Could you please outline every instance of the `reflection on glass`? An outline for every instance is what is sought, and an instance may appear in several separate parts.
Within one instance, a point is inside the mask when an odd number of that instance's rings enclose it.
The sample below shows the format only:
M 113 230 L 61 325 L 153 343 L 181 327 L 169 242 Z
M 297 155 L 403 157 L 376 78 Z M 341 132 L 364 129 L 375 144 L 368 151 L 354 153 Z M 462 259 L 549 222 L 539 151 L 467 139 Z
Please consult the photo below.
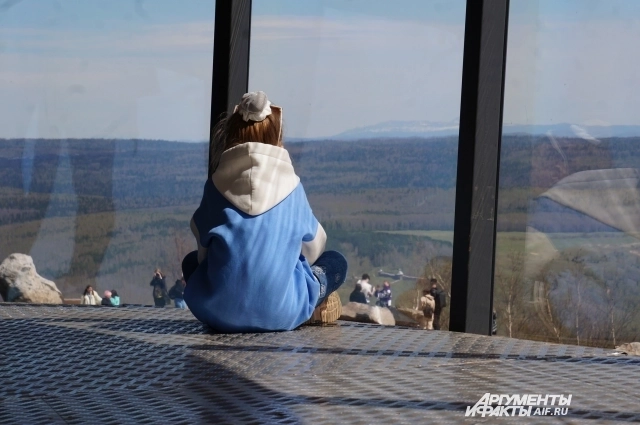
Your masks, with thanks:
M 343 252 L 349 261 L 349 277 L 339 293 L 346 304 L 357 283 L 367 289 L 365 274 L 369 275 L 372 294 L 368 294 L 370 304 L 383 303 L 374 293 L 389 281 L 392 293 L 391 303 L 426 325 L 421 299 L 425 288 L 430 288 L 429 278 L 437 279 L 438 288 L 448 295 L 450 287 L 460 89 L 464 31 L 465 1 L 426 1 L 407 0 L 393 3 L 385 1 L 319 1 L 255 0 L 253 6 L 249 90 L 264 90 L 274 102 L 285 109 L 285 142 L 313 209 L 328 234 L 328 248 Z M 448 329 L 448 308 L 443 308 L 440 320 L 443 329 Z
M 640 338 L 640 197 L 640 122 L 636 113 L 640 106 L 639 85 L 630 83 L 640 69 L 635 47 L 640 28 L 640 6 L 634 1 L 563 2 L 518 0 L 511 3 L 500 183 L 494 303 L 498 318 L 498 333 L 502 335 L 584 345 L 611 347 Z
M 57 284 L 65 299 L 78 302 L 89 284 L 101 297 L 106 290 L 115 290 L 123 303 L 153 303 L 151 281 L 155 268 L 159 266 L 172 282 L 179 277 L 180 258 L 191 249 L 188 220 L 199 199 L 200 184 L 205 168 L 209 122 L 214 6 L 211 2 L 152 1 L 44 1 L 7 2 L 0 9 L 0 208 L 0 262 L 13 253 L 30 254 L 39 274 Z

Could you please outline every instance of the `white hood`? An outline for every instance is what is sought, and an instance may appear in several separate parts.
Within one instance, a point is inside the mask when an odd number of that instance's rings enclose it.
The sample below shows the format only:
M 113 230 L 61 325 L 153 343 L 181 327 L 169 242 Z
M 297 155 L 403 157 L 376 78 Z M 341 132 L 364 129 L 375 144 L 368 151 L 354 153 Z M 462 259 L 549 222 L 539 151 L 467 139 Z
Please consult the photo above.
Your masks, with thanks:
M 241 211 L 253 216 L 261 214 L 269 210 L 281 202 L 298 186 L 300 179 L 295 173 L 288 153 L 284 148 L 255 142 L 248 142 L 232 148 L 223 153 L 218 167 L 212 177 L 213 184 L 225 198 Z

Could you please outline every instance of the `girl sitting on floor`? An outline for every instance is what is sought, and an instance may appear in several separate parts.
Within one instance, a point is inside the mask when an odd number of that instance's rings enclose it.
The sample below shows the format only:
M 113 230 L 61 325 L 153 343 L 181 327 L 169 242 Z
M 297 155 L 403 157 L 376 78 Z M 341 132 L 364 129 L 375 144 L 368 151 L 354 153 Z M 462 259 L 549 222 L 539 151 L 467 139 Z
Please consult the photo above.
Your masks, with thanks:
M 191 221 L 191 228 L 198 243 L 198 250 L 187 255 L 183 261 L 183 274 L 187 282 L 183 298 L 196 318 L 220 332 L 247 332 L 291 330 L 308 321 L 333 322 L 340 316 L 340 303 L 336 291 L 346 278 L 347 262 L 339 252 L 325 251 L 326 233 L 313 214 L 299 178 L 295 173 L 289 155 L 282 142 L 282 109 L 271 104 L 264 92 L 246 93 L 231 115 L 217 123 L 211 139 L 210 169 L 212 174 L 205 184 L 202 200 Z

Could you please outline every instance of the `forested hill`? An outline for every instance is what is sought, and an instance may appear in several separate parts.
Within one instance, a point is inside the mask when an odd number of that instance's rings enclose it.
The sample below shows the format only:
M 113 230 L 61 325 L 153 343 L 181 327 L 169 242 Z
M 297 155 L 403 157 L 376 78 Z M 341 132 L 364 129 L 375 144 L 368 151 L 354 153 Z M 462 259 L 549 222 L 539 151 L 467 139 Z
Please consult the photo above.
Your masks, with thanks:
M 112 140 L 1 140 L 0 145 L 0 208 L 4 213 L 0 219 L 3 223 L 30 220 L 32 211 L 47 207 L 50 192 L 63 199 L 65 195 L 79 196 L 79 214 L 100 212 L 110 207 L 104 200 L 112 198 L 117 210 L 197 204 L 206 178 L 207 145 L 164 141 Z M 347 143 L 327 141 L 291 143 L 287 145 L 296 169 L 308 193 L 345 193 L 365 189 L 408 187 L 434 187 L 453 188 L 455 184 L 456 143 L 454 139 L 443 140 L 361 141 Z M 75 206 L 70 201 L 66 210 L 64 200 L 59 202 L 55 215 L 76 214 Z M 10 221 L 7 212 L 12 212 Z
M 110 208 L 123 209 L 151 208 L 195 204 L 199 202 L 206 173 L 207 145 L 164 141 L 120 140 L 0 140 L 0 224 L 31 220 L 37 210 L 48 207 L 50 192 L 61 198 L 54 215 L 76 214 L 76 204 L 70 199 L 65 205 L 65 195 L 77 196 L 79 214 L 103 211 Z M 457 152 L 457 137 L 428 139 L 366 140 L 345 142 L 337 141 L 313 141 L 289 143 L 287 147 L 307 192 L 311 195 L 334 194 L 346 195 L 368 191 L 373 193 L 387 189 L 441 189 L 447 191 L 455 188 Z M 520 136 L 506 136 L 503 140 L 502 153 L 501 186 L 505 188 L 535 187 L 542 191 L 567 174 L 587 169 L 626 167 L 640 167 L 640 138 L 608 139 L 596 143 L 579 139 L 558 139 L 554 145 L 546 137 Z

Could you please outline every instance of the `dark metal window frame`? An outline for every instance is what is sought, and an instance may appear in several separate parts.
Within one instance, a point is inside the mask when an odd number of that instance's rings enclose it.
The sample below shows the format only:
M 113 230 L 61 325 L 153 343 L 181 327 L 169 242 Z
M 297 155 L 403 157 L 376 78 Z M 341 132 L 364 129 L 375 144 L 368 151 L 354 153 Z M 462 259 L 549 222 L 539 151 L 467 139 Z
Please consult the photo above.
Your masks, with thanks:
M 456 331 L 490 335 L 493 306 L 493 291 L 498 190 L 507 39 L 509 0 L 468 0 L 466 13 L 457 176 L 454 232 L 450 330 Z
M 212 132 L 218 120 L 226 113 L 231 113 L 234 106 L 241 97 L 248 90 L 252 0 L 217 0 L 215 4 L 215 19 L 214 42 L 210 128 Z M 209 178 L 211 175 L 211 170 L 209 170 Z
M 454 234 L 450 330 L 490 335 L 491 330 L 499 168 L 508 20 L 509 0 L 467 0 L 466 10 L 458 158 Z M 236 102 L 248 89 L 250 36 L 252 0 L 216 0 L 216 6 L 211 113 L 211 129 L 224 112 L 230 112 Z

